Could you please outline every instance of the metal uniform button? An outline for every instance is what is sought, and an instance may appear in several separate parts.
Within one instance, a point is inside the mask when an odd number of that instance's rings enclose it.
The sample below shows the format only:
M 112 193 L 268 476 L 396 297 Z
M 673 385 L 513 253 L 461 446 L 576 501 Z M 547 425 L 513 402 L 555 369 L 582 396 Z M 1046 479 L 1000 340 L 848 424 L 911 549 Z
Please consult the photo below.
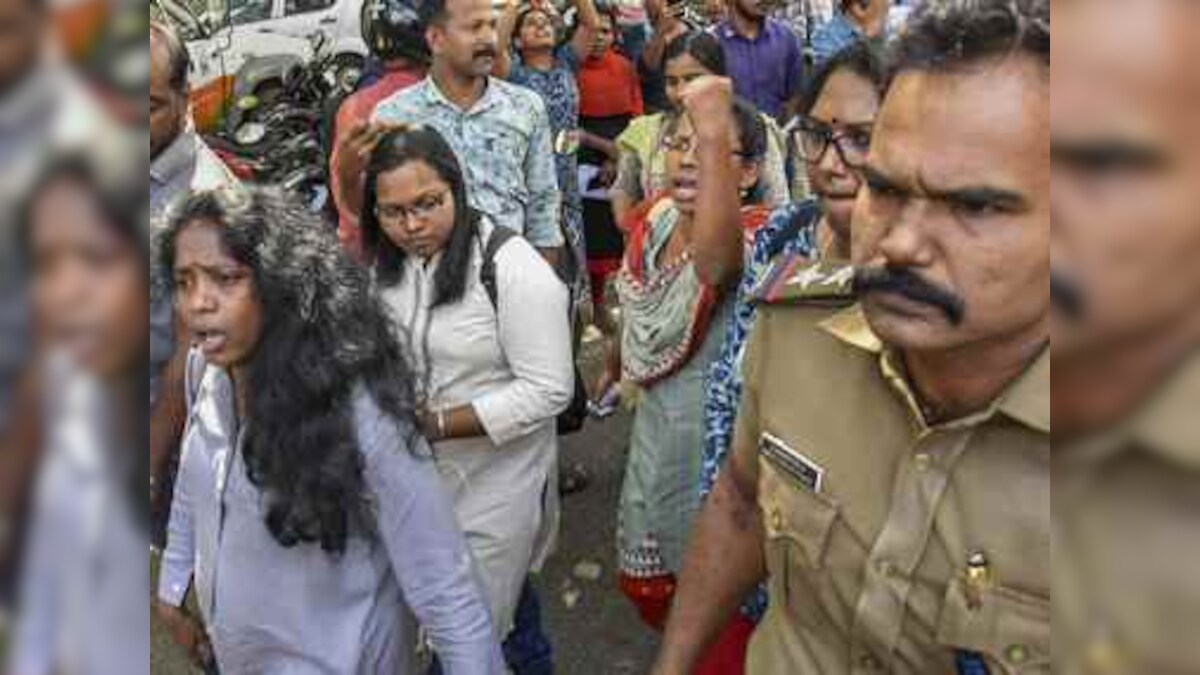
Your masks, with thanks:
M 880 662 L 872 654 L 864 654 L 859 661 L 861 668 L 869 670 L 878 670 L 881 666 Z
M 886 578 L 893 578 L 898 575 L 898 570 L 895 564 L 891 560 L 885 559 L 876 564 L 878 571 Z
M 1007 647 L 1005 651 L 1006 660 L 1015 665 L 1019 665 L 1027 663 L 1030 658 L 1030 654 L 1029 650 L 1025 645 L 1015 644 Z
M 986 554 L 981 551 L 969 554 L 965 577 L 965 586 L 964 591 L 968 609 L 974 612 L 982 608 L 984 596 L 992 584 L 991 566 Z
M 922 452 L 915 455 L 914 460 L 915 467 L 919 473 L 926 473 L 931 469 L 933 464 L 932 457 L 927 452 Z
M 781 511 L 777 508 L 772 508 L 770 512 L 770 527 L 775 532 L 782 531 L 784 523 Z

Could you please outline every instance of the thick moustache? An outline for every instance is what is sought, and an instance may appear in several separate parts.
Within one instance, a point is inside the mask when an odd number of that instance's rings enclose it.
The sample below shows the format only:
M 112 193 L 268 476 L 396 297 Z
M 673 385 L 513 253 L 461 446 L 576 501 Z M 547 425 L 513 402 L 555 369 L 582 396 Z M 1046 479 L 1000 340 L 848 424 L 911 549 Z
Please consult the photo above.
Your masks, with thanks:
M 941 311 L 954 326 L 960 324 L 964 317 L 966 308 L 964 300 L 952 292 L 941 288 L 908 269 L 888 266 L 889 267 L 860 268 L 855 270 L 853 282 L 853 290 L 860 298 L 874 292 L 895 293 L 914 302 L 935 307 Z

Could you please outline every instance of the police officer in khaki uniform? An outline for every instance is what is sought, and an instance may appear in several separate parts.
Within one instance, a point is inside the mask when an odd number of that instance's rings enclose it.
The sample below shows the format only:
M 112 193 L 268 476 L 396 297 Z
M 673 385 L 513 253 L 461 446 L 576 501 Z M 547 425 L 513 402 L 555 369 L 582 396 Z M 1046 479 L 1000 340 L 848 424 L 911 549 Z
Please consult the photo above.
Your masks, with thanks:
M 1051 118 L 1052 196 L 1055 212 L 1051 248 L 1056 280 L 1052 290 L 1059 309 L 1053 321 L 1054 511 L 1056 529 L 1054 632 L 1066 674 L 1200 674 L 1200 391 L 1200 122 L 1200 80 L 1194 69 L 1200 58 L 1200 3 L 1183 0 L 1077 0 L 1058 7 Z
M 767 575 L 772 605 L 751 644 L 747 670 L 754 675 L 872 673 L 1050 673 L 1051 513 L 1049 231 L 1049 2 L 1045 0 L 931 0 L 918 9 L 894 52 L 895 78 L 882 106 L 853 223 L 854 281 L 818 268 L 799 271 L 776 301 L 763 305 L 747 357 L 745 391 L 732 460 L 699 519 L 656 671 L 661 675 L 686 675 L 745 591 Z M 847 310 L 828 306 L 853 291 L 861 303 Z

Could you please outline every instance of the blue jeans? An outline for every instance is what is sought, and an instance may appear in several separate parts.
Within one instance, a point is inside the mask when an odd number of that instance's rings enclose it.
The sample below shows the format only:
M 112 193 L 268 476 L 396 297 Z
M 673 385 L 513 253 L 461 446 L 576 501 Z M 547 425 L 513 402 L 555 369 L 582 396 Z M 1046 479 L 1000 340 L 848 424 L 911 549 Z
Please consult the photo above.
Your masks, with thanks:
M 502 648 L 506 663 L 516 675 L 554 675 L 552 646 L 542 628 L 540 603 L 536 590 L 528 577 L 524 584 L 514 620 L 514 628 L 503 643 Z M 428 675 L 443 675 L 440 663 L 435 658 Z

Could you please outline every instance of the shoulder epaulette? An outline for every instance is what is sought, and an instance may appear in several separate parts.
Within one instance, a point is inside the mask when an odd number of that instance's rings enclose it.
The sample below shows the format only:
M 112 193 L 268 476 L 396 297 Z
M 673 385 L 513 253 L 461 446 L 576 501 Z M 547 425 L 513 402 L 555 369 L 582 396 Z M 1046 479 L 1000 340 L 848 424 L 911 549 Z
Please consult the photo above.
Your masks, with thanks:
M 856 299 L 853 289 L 853 267 L 847 263 L 814 262 L 795 254 L 787 254 L 773 261 L 753 294 L 753 302 L 760 304 L 793 304 L 841 307 L 853 304 Z

